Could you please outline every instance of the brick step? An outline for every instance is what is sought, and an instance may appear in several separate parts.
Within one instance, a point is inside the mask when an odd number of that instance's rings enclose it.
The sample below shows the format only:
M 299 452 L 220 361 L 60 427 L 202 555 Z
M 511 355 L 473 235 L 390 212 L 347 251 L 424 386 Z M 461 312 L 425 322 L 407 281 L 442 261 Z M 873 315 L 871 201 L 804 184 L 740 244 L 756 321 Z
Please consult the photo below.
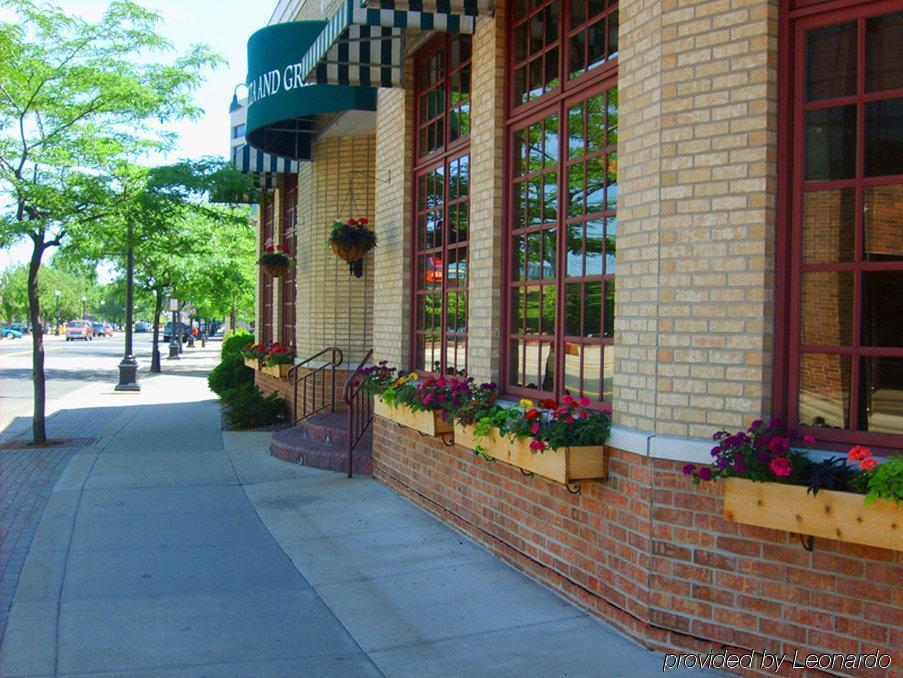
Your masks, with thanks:
M 314 415 L 299 423 L 296 427 L 302 429 L 302 435 L 313 441 L 326 443 L 344 449 L 347 441 L 347 412 L 327 412 Z M 369 438 L 371 434 L 369 428 L 364 437 Z
M 341 442 L 328 443 L 323 440 L 309 437 L 310 424 L 303 424 L 275 432 L 271 438 L 270 449 L 272 456 L 287 462 L 305 465 L 315 468 L 340 472 L 347 472 L 347 453 L 345 445 L 344 429 L 341 433 Z M 369 430 L 360 441 L 353 452 L 353 470 L 356 475 L 370 475 L 372 459 L 372 438 Z

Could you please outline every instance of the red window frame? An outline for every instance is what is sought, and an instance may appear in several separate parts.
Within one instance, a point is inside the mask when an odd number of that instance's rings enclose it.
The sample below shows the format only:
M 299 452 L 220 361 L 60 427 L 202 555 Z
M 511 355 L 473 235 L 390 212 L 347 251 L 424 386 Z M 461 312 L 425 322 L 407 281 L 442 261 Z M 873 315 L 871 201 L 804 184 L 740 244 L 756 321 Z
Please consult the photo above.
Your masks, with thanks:
M 600 334 L 610 335 L 593 338 L 567 336 L 565 326 L 565 292 L 568 284 L 602 283 L 602 312 L 604 324 L 607 285 L 614 285 L 614 274 L 568 276 L 566 239 L 568 225 L 588 222 L 588 216 L 572 219 L 565 214 L 567 168 L 575 163 L 568 156 L 568 140 L 565 132 L 570 108 L 617 87 L 618 52 L 577 77 L 570 78 L 568 70 L 570 41 L 562 48 L 561 39 L 545 45 L 537 54 L 550 52 L 557 45 L 558 85 L 525 104 L 517 100 L 514 73 L 526 60 L 515 60 L 515 34 L 518 28 L 554 4 L 554 0 L 547 0 L 520 17 L 509 13 L 506 68 L 507 92 L 505 190 L 504 300 L 502 319 L 502 354 L 501 387 L 505 393 L 532 398 L 552 397 L 560 400 L 565 391 L 565 353 L 571 345 L 579 346 L 581 372 L 579 380 L 581 390 L 583 386 L 584 345 L 600 345 L 603 365 L 605 352 L 614 344 L 613 334 L 604 329 Z M 513 160 L 514 141 L 516 132 L 558 113 L 557 181 L 559 201 L 556 221 L 537 227 L 515 228 L 514 187 L 523 176 L 514 177 Z M 544 328 L 529 337 L 522 332 L 515 332 L 512 326 L 513 291 L 537 281 L 515 282 L 512 274 L 517 263 L 514 251 L 514 236 L 547 229 L 556 228 L 555 275 L 539 282 L 556 285 L 556 307 L 553 332 L 549 335 L 543 335 Z M 554 343 L 555 358 L 552 388 L 529 388 L 512 384 L 513 340 L 532 340 L 541 335 L 540 341 Z M 601 12 L 558 34 L 573 36 L 602 19 L 617 24 L 618 2 L 607 2 Z M 558 2 L 559 26 L 569 26 L 571 7 L 570 2 Z M 599 399 L 593 399 L 591 407 L 603 409 L 604 381 L 600 366 Z M 616 209 L 610 210 L 606 209 L 597 216 L 616 218 Z M 580 156 L 583 160 L 600 154 L 595 152 Z M 581 327 L 586 313 L 584 307 L 581 311 Z M 544 378 L 538 374 L 537 381 L 544 382 Z M 587 252 L 584 238 L 582 253 Z M 542 299 L 540 299 L 540 319 L 542 315 Z M 603 155 L 611 150 L 606 146 Z
M 903 442 L 903 435 L 856 430 L 863 415 L 860 388 L 860 359 L 871 357 L 903 358 L 903 349 L 861 345 L 863 274 L 872 271 L 903 271 L 903 261 L 868 261 L 864 256 L 864 195 L 869 188 L 903 183 L 903 174 L 867 177 L 864 168 L 865 131 L 864 108 L 869 102 L 901 98 L 903 88 L 865 92 L 865 19 L 903 11 L 903 0 L 850 0 L 846 2 L 828 2 L 824 0 L 796 0 L 793 7 L 781 14 L 779 44 L 780 53 L 792 56 L 781 60 L 779 95 L 778 229 L 776 267 L 776 348 L 774 396 L 774 411 L 803 435 L 813 435 L 824 447 L 840 449 L 854 442 L 885 449 L 898 448 Z M 807 180 L 804 175 L 805 149 L 805 116 L 807 112 L 852 104 L 856 108 L 855 173 L 851 178 Z M 806 31 L 856 21 L 856 94 L 806 101 Z M 843 189 L 853 192 L 854 252 L 848 261 L 833 263 L 805 263 L 803 259 L 804 202 L 808 193 Z M 802 344 L 803 274 L 828 272 L 848 273 L 853 278 L 851 336 L 848 344 Z M 843 429 L 807 425 L 800 421 L 799 402 L 802 360 L 803 354 L 840 356 L 849 358 L 848 423 Z
M 412 266 L 413 270 L 410 363 L 413 370 L 423 374 L 467 373 L 467 311 L 469 267 L 469 255 L 459 262 L 459 252 L 469 253 L 469 148 L 470 144 L 469 123 L 471 40 L 469 35 L 443 33 L 435 37 L 414 55 L 415 103 L 415 145 Z M 441 307 L 439 321 L 440 341 L 438 362 L 433 354 L 433 365 L 438 364 L 438 370 L 429 369 L 425 360 L 421 368 L 418 353 L 421 340 L 426 346 L 427 336 L 435 335 L 435 326 L 427 328 L 420 312 L 428 295 L 440 295 Z M 442 206 L 422 206 L 425 191 L 421 185 L 441 169 L 442 181 Z M 441 243 L 426 244 L 419 224 L 429 213 L 439 214 Z M 423 149 L 423 133 L 438 122 L 442 125 L 442 146 L 434 149 Z M 438 91 L 442 93 L 443 106 L 436 115 L 423 114 L 429 95 Z M 464 184 L 450 182 L 451 170 L 463 166 L 467 168 L 467 196 L 457 193 Z M 426 71 L 438 57 L 443 63 L 442 77 L 433 80 L 423 77 Z M 452 117 L 468 121 L 467 134 L 452 139 Z M 454 68 L 450 68 L 452 49 L 462 49 L 465 44 L 468 53 Z M 452 94 L 456 83 L 466 83 L 467 97 L 453 103 Z M 468 225 L 468 236 L 460 240 L 458 230 L 452 228 L 463 217 Z M 440 267 L 439 280 L 421 264 L 427 259 Z M 462 313 L 459 303 L 463 297 L 463 329 L 458 323 Z M 456 301 L 454 310 L 449 308 L 449 299 L 453 296 Z M 453 354 L 454 366 L 449 363 L 449 350 Z M 459 277 L 463 262 L 464 284 Z M 453 258 L 455 275 L 449 275 Z M 449 237 L 454 230 L 454 241 Z M 449 217 L 454 212 L 458 218 Z
M 274 338 L 273 309 L 273 278 L 259 269 L 262 280 L 262 325 L 260 338 L 261 342 L 272 342 Z M 263 249 L 274 245 L 275 225 L 275 198 L 273 192 L 268 191 L 263 198 L 261 208 L 261 234 Z
M 296 300 L 295 271 L 297 211 L 298 187 L 298 174 L 285 174 L 283 182 L 282 218 L 283 230 L 282 244 L 287 250 L 293 262 L 283 276 L 281 300 L 282 307 L 280 339 L 283 344 L 289 346 L 294 346 L 295 342 L 296 315 L 295 304 Z

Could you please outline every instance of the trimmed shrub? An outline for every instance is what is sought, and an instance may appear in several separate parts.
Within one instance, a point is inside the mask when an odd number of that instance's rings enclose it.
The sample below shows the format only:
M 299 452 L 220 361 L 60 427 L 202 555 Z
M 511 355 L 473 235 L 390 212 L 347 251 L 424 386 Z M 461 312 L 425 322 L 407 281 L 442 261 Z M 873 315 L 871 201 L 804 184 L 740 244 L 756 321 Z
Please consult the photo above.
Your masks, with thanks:
M 276 393 L 264 397 L 255 384 L 243 384 L 228 391 L 222 396 L 225 404 L 224 415 L 231 428 L 238 429 L 257 428 L 271 426 L 287 422 L 289 415 L 288 402 Z
M 239 386 L 254 383 L 254 371 L 246 366 L 240 353 L 224 353 L 221 362 L 208 373 L 208 387 L 223 399 L 226 392 Z
M 224 339 L 222 346 L 222 355 L 224 358 L 228 355 L 240 355 L 241 350 L 249 343 L 253 343 L 254 337 L 252 334 L 245 331 L 237 331 Z

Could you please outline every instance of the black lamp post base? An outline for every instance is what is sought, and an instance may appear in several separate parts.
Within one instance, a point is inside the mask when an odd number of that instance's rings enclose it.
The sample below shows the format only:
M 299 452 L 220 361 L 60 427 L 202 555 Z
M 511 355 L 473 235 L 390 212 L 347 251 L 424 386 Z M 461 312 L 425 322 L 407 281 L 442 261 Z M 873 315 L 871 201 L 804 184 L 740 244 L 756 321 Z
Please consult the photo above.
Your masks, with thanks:
M 140 386 L 137 382 L 137 376 L 138 364 L 132 356 L 127 356 L 119 363 L 119 383 L 114 387 L 114 391 L 136 392 L 140 391 Z
M 169 353 L 168 360 L 180 360 L 180 343 L 174 342 L 170 342 L 169 347 Z

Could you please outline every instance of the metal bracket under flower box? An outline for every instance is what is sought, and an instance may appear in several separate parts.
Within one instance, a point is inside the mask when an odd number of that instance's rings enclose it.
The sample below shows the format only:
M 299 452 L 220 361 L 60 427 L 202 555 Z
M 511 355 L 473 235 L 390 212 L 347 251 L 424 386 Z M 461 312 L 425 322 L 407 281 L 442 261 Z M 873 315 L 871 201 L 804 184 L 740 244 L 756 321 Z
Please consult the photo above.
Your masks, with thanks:
M 427 436 L 450 438 L 453 433 L 452 425 L 444 420 L 438 411 L 415 411 L 406 406 L 402 405 L 395 407 L 387 404 L 378 397 L 374 399 L 374 415 L 393 421 L 398 424 L 418 431 Z
M 278 378 L 282 378 L 286 377 L 293 366 L 292 364 L 281 364 L 269 366 L 265 365 L 261 367 L 261 371 L 265 374 Z
M 479 437 L 474 436 L 474 427 L 455 424 L 455 443 L 474 451 L 479 444 L 482 453 L 495 459 L 509 464 L 536 475 L 567 485 L 573 481 L 591 479 L 607 479 L 607 454 L 604 446 L 574 446 L 536 452 L 529 448 L 530 439 L 521 437 L 513 440 L 499 435 L 497 429 L 492 429 L 488 435 Z
M 244 364 L 248 367 L 255 370 L 259 370 L 259 361 L 253 358 L 249 358 L 245 357 L 244 360 Z
M 814 497 L 805 487 L 771 482 L 760 482 L 739 478 L 726 478 L 724 482 L 724 517 L 732 521 L 762 527 L 782 530 L 798 534 L 903 551 L 903 505 L 887 500 L 878 499 L 868 505 L 864 505 L 864 495 L 839 491 L 821 490 Z

